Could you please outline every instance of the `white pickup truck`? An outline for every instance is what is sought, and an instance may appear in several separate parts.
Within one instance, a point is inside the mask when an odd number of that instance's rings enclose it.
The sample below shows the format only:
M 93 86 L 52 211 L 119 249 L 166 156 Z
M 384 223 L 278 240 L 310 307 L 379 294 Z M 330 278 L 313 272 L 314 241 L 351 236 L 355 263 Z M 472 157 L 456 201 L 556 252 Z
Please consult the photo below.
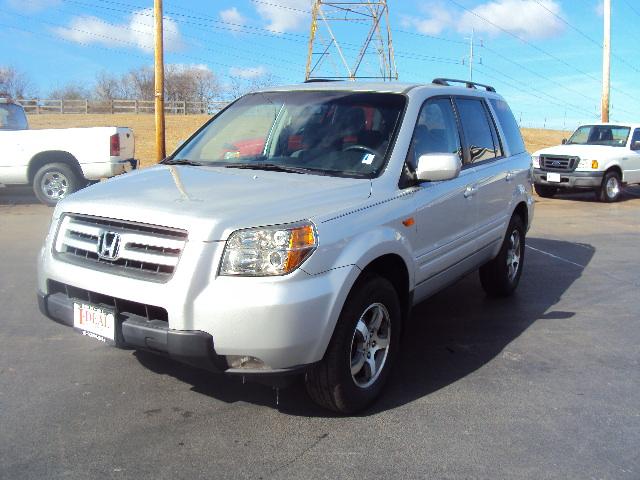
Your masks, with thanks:
M 134 155 L 135 142 L 132 129 L 120 127 L 102 127 L 59 129 L 29 130 L 27 119 L 22 106 L 5 98 L 0 98 L 0 186 L 9 185 L 33 185 L 34 192 L 38 199 L 48 205 L 53 205 L 66 196 L 94 181 L 134 170 L 137 165 Z
M 534 171 L 535 191 L 542 197 L 551 197 L 560 191 L 583 190 L 593 190 L 601 201 L 612 202 L 618 200 L 625 184 L 640 184 L 640 125 L 628 124 L 594 124 L 580 126 L 568 140 L 563 140 L 563 144 L 537 151 L 532 155 Z

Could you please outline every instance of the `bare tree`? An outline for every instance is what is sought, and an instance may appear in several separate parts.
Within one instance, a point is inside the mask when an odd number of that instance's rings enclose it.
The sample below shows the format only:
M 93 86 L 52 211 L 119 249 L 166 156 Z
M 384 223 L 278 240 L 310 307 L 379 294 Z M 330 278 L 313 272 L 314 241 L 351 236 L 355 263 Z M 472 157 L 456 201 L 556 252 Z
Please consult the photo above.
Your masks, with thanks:
M 10 66 L 0 66 L 0 93 L 4 93 L 14 98 L 24 98 L 30 95 L 31 84 L 26 74 Z
M 84 86 L 78 83 L 71 82 L 64 85 L 56 88 L 50 91 L 49 96 L 50 98 L 68 100 L 83 100 L 88 98 L 91 96 L 91 92 Z
M 228 100 L 233 100 L 247 93 L 274 85 L 276 82 L 272 74 L 268 73 L 258 77 L 248 78 L 236 76 L 230 78 L 230 82 L 227 86 L 225 93 L 225 98 Z
M 210 101 L 214 100 L 220 96 L 221 90 L 220 85 L 214 73 L 207 69 L 195 69 L 192 73 L 193 81 L 195 85 L 195 98 L 199 101 Z
M 103 71 L 97 74 L 94 89 L 94 96 L 99 100 L 104 100 L 108 101 L 116 99 L 120 99 L 124 98 L 123 79 L 114 76 L 105 71 Z
M 153 100 L 155 91 L 154 82 L 154 72 L 152 67 L 141 67 L 132 70 L 125 74 L 121 82 L 122 84 L 124 97 L 131 99 L 148 100 Z
M 213 100 L 219 95 L 220 89 L 218 82 L 214 74 L 208 68 L 198 65 L 177 65 L 175 64 L 166 66 L 165 80 L 166 96 L 167 100 L 186 101 L 196 101 L 205 102 Z

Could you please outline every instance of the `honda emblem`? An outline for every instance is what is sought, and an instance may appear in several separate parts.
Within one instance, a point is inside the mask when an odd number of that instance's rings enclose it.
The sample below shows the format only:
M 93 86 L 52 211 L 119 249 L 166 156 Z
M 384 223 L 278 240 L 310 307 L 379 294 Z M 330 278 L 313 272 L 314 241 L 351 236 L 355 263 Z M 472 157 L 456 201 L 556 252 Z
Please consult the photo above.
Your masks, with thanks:
M 121 239 L 120 234 L 113 232 L 105 231 L 100 233 L 98 243 L 98 255 L 101 259 L 113 261 L 118 259 L 118 257 Z

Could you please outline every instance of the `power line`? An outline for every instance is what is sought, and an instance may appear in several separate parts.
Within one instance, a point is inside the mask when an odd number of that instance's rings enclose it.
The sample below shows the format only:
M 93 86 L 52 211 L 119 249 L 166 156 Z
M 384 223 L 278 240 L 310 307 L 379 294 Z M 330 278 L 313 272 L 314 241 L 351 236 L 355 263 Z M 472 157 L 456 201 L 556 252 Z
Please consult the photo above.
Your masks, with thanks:
M 210 28 L 217 28 L 225 30 L 236 31 L 236 28 L 241 28 L 245 25 L 213 19 L 211 17 L 187 15 L 177 12 L 164 10 L 167 14 L 190 19 L 200 19 L 206 22 L 211 22 L 228 25 L 229 28 L 214 26 L 171 17 L 165 17 L 165 19 L 173 20 L 179 23 L 197 27 L 205 27 L 208 33 Z M 244 33 L 262 35 L 281 40 L 287 40 L 302 44 L 307 44 L 307 37 L 303 35 L 283 32 L 275 32 L 271 30 L 258 27 L 250 26 L 253 31 Z M 459 60 L 454 58 L 430 56 L 401 51 L 398 55 L 404 58 L 422 61 L 460 64 Z M 84 6 L 101 8 L 101 9 L 123 13 L 137 13 L 141 15 L 150 17 L 153 15 L 135 10 L 115 8 L 91 4 L 76 0 L 64 0 L 65 2 Z M 108 0 L 100 0 L 106 3 L 115 4 L 132 7 L 137 7 L 134 5 Z M 357 45 L 349 43 L 344 43 L 347 47 L 342 47 L 346 50 L 358 50 Z M 210 40 L 192 36 L 180 33 L 187 38 L 193 38 L 201 41 L 210 43 Z M 284 34 L 299 38 L 301 40 L 286 38 L 282 38 L 280 34 Z M 103 22 L 110 25 L 131 29 L 125 26 Z M 238 50 L 237 47 L 229 47 Z M 59 8 L 56 8 L 58 10 L 65 11 Z M 217 54 L 221 51 L 215 51 Z
M 95 38 L 112 41 L 123 46 L 139 48 L 139 44 L 124 39 L 87 30 L 75 28 L 17 13 L 16 12 L 4 11 L 3 13 L 20 17 L 32 22 L 35 21 L 48 25 L 84 34 Z M 229 69 L 236 67 L 234 65 L 196 56 L 184 54 L 175 54 L 180 57 Z M 448 59 L 444 58 L 415 55 L 403 55 L 403 58 L 426 62 L 445 63 L 460 63 L 453 59 Z M 107 26 L 118 27 L 134 32 L 146 35 L 152 37 L 153 33 L 107 22 L 101 19 L 96 19 L 101 23 Z M 46 37 L 58 39 L 73 44 L 78 44 L 89 47 L 89 43 L 80 41 L 68 40 L 55 35 L 45 35 Z M 282 65 L 275 65 L 270 62 L 261 61 L 260 63 L 270 66 L 275 66 L 278 68 L 287 68 L 290 64 L 282 60 Z M 213 43 L 209 40 L 205 40 L 198 37 L 187 35 L 182 35 L 186 38 L 190 38 L 202 42 Z M 219 54 L 220 50 L 213 49 L 197 45 L 199 49 Z M 241 52 L 248 52 L 246 50 L 225 45 L 223 48 L 234 50 Z M 31 30 L 22 29 L 25 31 L 38 34 L 39 33 Z M 139 55 L 134 56 L 147 60 L 145 56 Z M 283 78 L 273 74 L 276 79 L 283 80 Z M 61 9 L 57 8 L 56 10 L 65 11 Z
M 56 27 L 63 28 L 95 37 L 113 41 L 114 42 L 124 45 L 138 48 L 140 46 L 137 43 L 128 41 L 123 39 L 86 30 L 78 29 L 66 26 L 40 19 L 36 19 L 30 16 L 18 14 L 19 13 L 4 11 L 0 10 L 3 13 L 22 17 L 28 20 L 46 24 Z M 179 57 L 189 58 L 196 61 L 221 66 L 227 68 L 234 68 L 233 65 L 223 63 L 200 57 L 184 54 L 180 54 Z M 23 30 L 27 32 L 38 34 L 70 43 L 79 44 L 85 46 L 91 46 L 94 48 L 99 48 L 85 42 L 65 39 L 55 35 L 49 35 L 38 32 L 34 32 L 30 30 L 13 27 L 19 30 Z M 146 60 L 149 58 L 139 55 L 134 55 Z M 148 34 L 148 32 L 143 32 L 139 31 L 137 32 Z
M 532 0 L 536 3 L 550 14 L 562 22 L 575 31 L 590 42 L 602 49 L 602 43 L 594 39 L 580 29 L 576 27 L 570 23 L 565 19 L 551 10 L 546 6 L 538 0 Z M 611 56 L 616 59 L 621 63 L 627 66 L 640 74 L 640 69 L 629 63 L 623 58 L 616 54 L 612 52 Z
M 497 29 L 520 41 L 539 52 L 575 71 L 599 83 L 602 81 L 598 78 L 587 72 L 575 67 L 559 57 L 532 43 L 520 36 L 498 25 L 485 17 L 470 9 L 464 6 L 455 0 L 447 0 L 451 3 Z M 640 101 L 638 98 L 617 88 L 615 90 L 624 95 L 637 101 Z
M 640 17 L 640 10 L 638 10 L 634 7 L 631 4 L 628 0 L 623 0 L 623 1 L 634 13 Z
M 586 108 L 574 105 L 554 96 L 540 90 L 530 85 L 524 84 L 513 77 L 508 75 L 503 72 L 484 64 L 480 70 L 484 74 L 498 81 L 504 81 L 503 78 L 507 78 L 517 83 L 509 85 L 521 91 L 523 86 L 527 88 L 527 95 L 531 95 L 539 99 L 552 103 L 557 106 L 564 108 L 568 108 L 576 112 L 583 114 L 591 115 L 592 113 Z M 500 77 L 494 76 L 483 70 L 488 69 L 501 76 Z M 537 91 L 540 95 L 533 93 Z

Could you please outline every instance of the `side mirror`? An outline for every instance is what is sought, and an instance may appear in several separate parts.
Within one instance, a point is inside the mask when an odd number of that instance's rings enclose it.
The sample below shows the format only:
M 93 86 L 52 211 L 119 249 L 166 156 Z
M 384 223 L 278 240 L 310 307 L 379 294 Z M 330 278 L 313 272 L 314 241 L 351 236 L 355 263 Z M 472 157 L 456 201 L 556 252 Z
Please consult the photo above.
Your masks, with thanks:
M 561 143 L 564 145 L 567 144 L 567 139 L 565 138 L 563 138 Z
M 640 151 L 640 141 L 633 141 L 631 145 L 631 150 L 636 151 Z
M 441 153 L 432 153 L 420 156 L 418 160 L 416 171 L 416 176 L 419 181 L 438 181 L 449 180 L 455 178 L 459 175 L 461 167 L 461 163 L 457 154 Z

